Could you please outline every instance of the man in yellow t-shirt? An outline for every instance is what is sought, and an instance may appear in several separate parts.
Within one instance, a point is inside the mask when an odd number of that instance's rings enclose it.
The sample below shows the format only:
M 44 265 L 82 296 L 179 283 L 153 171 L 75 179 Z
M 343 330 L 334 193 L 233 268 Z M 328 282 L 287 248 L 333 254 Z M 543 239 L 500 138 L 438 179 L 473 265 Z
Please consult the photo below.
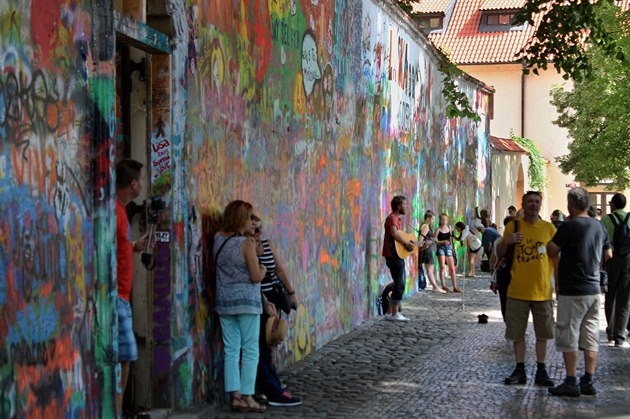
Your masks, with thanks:
M 556 231 L 554 225 L 539 218 L 542 201 L 540 192 L 529 191 L 523 196 L 522 205 L 524 216 L 518 223 L 518 231 L 515 232 L 516 226 L 514 220 L 507 225 L 502 239 L 497 248 L 499 257 L 504 257 L 513 245 L 513 255 L 511 271 L 511 281 L 508 288 L 505 319 L 506 325 L 505 337 L 513 342 L 516 367 L 510 376 L 505 378 L 505 384 L 525 384 L 527 380 L 524 363 L 525 351 L 525 335 L 530 310 L 532 314 L 536 338 L 537 369 L 534 384 L 552 387 L 554 384 L 547 374 L 545 363 L 547 348 L 547 341 L 554 338 L 554 325 L 552 295 L 553 288 L 551 278 L 553 268 L 551 259 L 546 252 L 547 243 L 551 241 Z

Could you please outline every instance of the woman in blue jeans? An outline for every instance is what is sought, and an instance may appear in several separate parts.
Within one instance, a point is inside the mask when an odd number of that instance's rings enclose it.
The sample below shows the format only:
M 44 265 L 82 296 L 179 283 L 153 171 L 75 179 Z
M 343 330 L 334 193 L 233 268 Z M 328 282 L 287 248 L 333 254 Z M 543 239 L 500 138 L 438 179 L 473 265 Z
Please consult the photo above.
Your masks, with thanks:
M 448 224 L 448 217 L 445 213 L 441 213 L 439 220 L 439 225 L 436 238 L 437 250 L 436 252 L 440 268 L 439 274 L 442 287 L 445 291 L 450 292 L 451 290 L 445 285 L 445 271 L 447 265 L 453 288 L 453 292 L 458 293 L 462 291 L 457 287 L 455 266 L 454 257 L 454 248 L 452 242 L 453 236 L 453 232 L 451 228 Z
M 215 235 L 213 248 L 216 270 L 216 291 L 215 310 L 219 315 L 224 351 L 224 371 L 225 391 L 231 394 L 231 410 L 238 412 L 263 412 L 267 409 L 253 399 L 259 355 L 258 344 L 262 303 L 260 284 L 266 273 L 266 268 L 258 262 L 255 239 L 251 237 L 244 237 L 243 234 L 251 229 L 252 204 L 239 200 L 230 202 L 224 210 L 222 229 Z

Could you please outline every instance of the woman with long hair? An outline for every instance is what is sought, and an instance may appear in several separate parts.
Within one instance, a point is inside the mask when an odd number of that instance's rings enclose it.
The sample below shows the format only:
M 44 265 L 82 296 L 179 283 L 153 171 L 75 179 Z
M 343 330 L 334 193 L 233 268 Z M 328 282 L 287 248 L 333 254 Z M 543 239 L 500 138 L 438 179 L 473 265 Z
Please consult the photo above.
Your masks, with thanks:
M 262 307 L 260 283 L 266 274 L 266 269 L 258 260 L 256 253 L 256 243 L 253 237 L 242 236 L 251 229 L 251 218 L 253 210 L 252 204 L 240 200 L 229 202 L 224 211 L 222 229 L 215 234 L 213 250 L 216 269 L 216 291 L 215 310 L 219 315 L 224 351 L 224 371 L 225 391 L 231 394 L 231 409 L 236 412 L 264 412 L 266 407 L 256 402 L 252 397 L 255 391 L 256 374 L 259 357 L 259 348 L 258 344 Z
M 437 286 L 434 274 L 435 269 L 434 260 L 434 243 L 433 245 L 434 238 L 433 225 L 435 218 L 434 213 L 430 210 L 426 210 L 424 217 L 424 222 L 420 228 L 420 234 L 422 238 L 427 245 L 420 251 L 419 258 L 419 265 L 424 264 L 426 274 L 432 287 L 432 291 L 436 293 L 446 293 L 445 290 Z
M 458 293 L 462 291 L 457 287 L 455 264 L 453 254 L 454 256 L 453 237 L 453 233 L 451 228 L 448 224 L 448 218 L 447 214 L 443 213 L 440 216 L 436 239 L 438 260 L 440 268 L 440 279 L 442 287 L 445 291 L 449 292 L 450 290 L 445 283 L 445 270 L 447 266 L 453 287 L 453 292 Z

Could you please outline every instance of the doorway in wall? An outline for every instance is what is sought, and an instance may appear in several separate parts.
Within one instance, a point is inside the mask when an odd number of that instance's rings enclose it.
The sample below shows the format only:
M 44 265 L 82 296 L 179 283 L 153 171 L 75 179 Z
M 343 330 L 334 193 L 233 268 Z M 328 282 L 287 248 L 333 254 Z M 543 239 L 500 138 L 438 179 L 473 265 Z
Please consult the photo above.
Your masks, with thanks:
M 164 165 L 156 165 L 156 160 L 162 159 L 169 151 L 159 146 L 160 153 L 156 153 L 155 131 L 159 133 L 158 143 L 169 143 L 169 131 L 158 128 L 165 125 L 170 127 L 170 32 L 166 33 L 153 27 L 169 28 L 165 0 L 125 0 L 116 4 L 114 11 L 114 25 L 116 32 L 116 159 L 132 158 L 143 163 L 142 194 L 126 207 L 134 240 L 140 237 L 153 226 L 159 230 L 161 226 L 168 226 L 168 220 L 157 221 L 147 216 L 146 199 L 164 193 L 155 186 L 156 173 L 165 173 Z M 169 330 L 162 325 L 168 325 L 170 312 L 161 308 L 170 304 L 170 290 L 164 291 L 163 283 L 170 284 L 170 250 L 168 241 L 159 241 L 155 247 L 146 250 L 146 254 L 153 254 L 155 265 L 143 263 L 140 254 L 136 254 L 134 262 L 134 273 L 131 299 L 134 331 L 138 347 L 138 360 L 132 363 L 123 403 L 123 412 L 132 414 L 145 410 L 172 407 L 172 398 L 168 390 L 170 383 L 169 379 L 170 357 L 159 354 L 170 354 Z M 128 10 L 129 3 L 141 11 L 140 16 L 127 16 L 124 12 Z M 159 231 L 153 235 L 154 239 L 166 236 Z M 152 26 L 152 20 L 160 23 Z M 158 262 L 157 251 L 161 252 Z

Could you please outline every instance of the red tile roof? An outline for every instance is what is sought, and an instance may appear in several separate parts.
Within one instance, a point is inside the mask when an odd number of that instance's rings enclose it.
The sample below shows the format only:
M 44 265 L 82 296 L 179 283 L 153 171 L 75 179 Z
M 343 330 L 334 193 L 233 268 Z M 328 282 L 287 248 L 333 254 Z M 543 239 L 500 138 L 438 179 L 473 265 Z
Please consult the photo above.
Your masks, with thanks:
M 447 22 L 445 18 L 445 30 L 430 32 L 428 36 L 435 46 L 444 50 L 452 61 L 458 64 L 480 64 L 515 63 L 520 60 L 515 56 L 533 35 L 541 17 L 537 17 L 534 25 L 525 25 L 523 30 L 513 30 L 494 32 L 479 32 L 481 18 L 484 11 L 509 10 L 514 10 L 523 6 L 526 0 L 418 0 L 413 6 L 414 10 L 423 13 L 435 13 L 446 10 L 451 1 L 455 2 L 452 14 Z M 616 0 L 615 4 L 625 11 L 630 10 L 630 0 Z
M 433 14 L 437 13 L 444 12 L 449 4 L 456 0 L 423 0 L 412 4 L 412 13 L 422 13 Z
M 515 152 L 523 153 L 527 154 L 529 152 L 513 140 L 507 138 L 503 138 L 492 136 L 490 136 L 489 139 L 491 145 L 494 149 L 502 151 Z
M 510 10 L 519 9 L 523 7 L 525 3 L 525 0 L 485 0 L 481 2 L 480 10 Z
M 479 29 L 483 7 L 491 7 L 495 10 L 505 7 L 509 10 L 514 10 L 514 5 L 521 4 L 524 0 L 456 0 L 450 21 L 445 22 L 446 26 L 443 32 L 433 32 L 428 34 L 429 39 L 439 48 L 443 49 L 456 64 L 507 63 L 518 62 L 516 55 L 534 33 L 535 26 L 526 25 L 523 30 L 512 30 L 496 32 L 479 32 Z M 433 3 L 440 0 L 419 0 L 418 4 Z

